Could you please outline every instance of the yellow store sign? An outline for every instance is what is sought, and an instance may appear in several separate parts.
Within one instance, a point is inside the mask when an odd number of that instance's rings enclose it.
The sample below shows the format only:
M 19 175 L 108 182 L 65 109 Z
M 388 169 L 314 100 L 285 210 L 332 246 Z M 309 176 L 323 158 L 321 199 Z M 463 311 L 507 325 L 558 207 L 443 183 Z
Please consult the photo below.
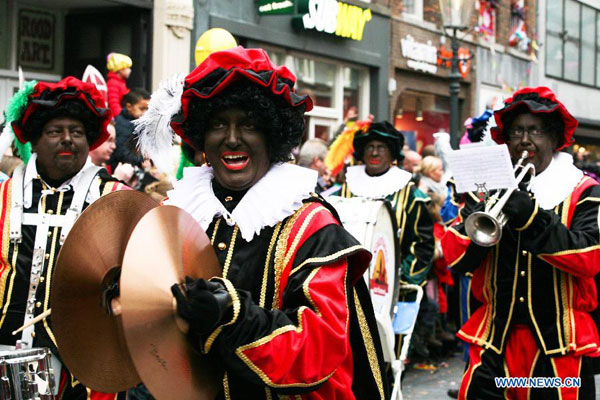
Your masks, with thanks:
M 304 14 L 295 18 L 293 22 L 296 27 L 309 30 L 314 29 L 318 31 L 342 37 L 360 41 L 362 39 L 366 23 L 372 19 L 371 9 L 365 9 L 335 0 L 301 0 L 298 4 L 298 11 Z

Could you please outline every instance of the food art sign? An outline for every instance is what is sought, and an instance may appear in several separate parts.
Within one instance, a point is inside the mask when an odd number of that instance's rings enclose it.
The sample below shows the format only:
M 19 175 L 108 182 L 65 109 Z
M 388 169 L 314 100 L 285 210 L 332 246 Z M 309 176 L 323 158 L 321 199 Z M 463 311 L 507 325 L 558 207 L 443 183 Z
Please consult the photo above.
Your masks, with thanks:
M 294 25 L 303 29 L 309 30 L 313 30 L 359 41 L 362 39 L 366 23 L 372 19 L 372 14 L 370 9 L 365 9 L 335 0 L 300 0 L 298 4 L 298 10 L 302 15 L 293 20 Z
M 18 65 L 25 67 L 37 69 L 52 69 L 54 65 L 55 20 L 55 16 L 49 13 L 32 10 L 21 9 L 18 14 L 17 29 Z

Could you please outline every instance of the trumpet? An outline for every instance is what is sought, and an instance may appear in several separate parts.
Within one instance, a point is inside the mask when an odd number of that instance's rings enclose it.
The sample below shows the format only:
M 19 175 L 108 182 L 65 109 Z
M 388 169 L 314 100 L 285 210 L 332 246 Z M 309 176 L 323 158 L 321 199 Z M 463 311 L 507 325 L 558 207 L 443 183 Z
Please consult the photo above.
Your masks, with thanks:
M 508 188 L 501 198 L 499 197 L 500 191 L 499 191 L 487 201 L 484 211 L 475 212 L 468 216 L 465 222 L 465 229 L 467 234 L 472 241 L 477 244 L 484 247 L 490 247 L 495 245 L 500 241 L 502 234 L 502 230 L 507 221 L 507 216 L 501 211 L 510 196 L 530 170 L 533 177 L 535 174 L 535 167 L 531 162 L 522 167 L 523 162 L 527 157 L 529 152 L 523 151 L 521 157 L 516 164 L 513 171 L 516 174 L 519 169 L 523 169 L 516 178 L 516 184 L 513 188 Z M 531 181 L 526 189 L 530 191 Z

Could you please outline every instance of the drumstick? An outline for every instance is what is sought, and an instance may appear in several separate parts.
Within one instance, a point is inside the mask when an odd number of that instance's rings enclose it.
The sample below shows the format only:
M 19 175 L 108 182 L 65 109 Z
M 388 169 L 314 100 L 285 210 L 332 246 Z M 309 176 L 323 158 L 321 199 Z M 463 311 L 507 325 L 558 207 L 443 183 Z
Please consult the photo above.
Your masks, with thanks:
M 12 335 L 15 335 L 30 326 L 40 321 L 45 318 L 51 314 L 51 309 L 46 310 L 46 311 L 34 318 L 30 321 L 26 323 L 22 326 L 16 330 L 12 332 Z

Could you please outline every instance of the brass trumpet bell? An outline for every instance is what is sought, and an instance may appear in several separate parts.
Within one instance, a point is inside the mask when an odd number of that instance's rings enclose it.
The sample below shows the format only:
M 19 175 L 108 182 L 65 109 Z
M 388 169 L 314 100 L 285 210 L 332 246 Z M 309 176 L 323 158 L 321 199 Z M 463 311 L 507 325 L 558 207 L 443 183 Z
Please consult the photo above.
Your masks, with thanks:
M 523 151 L 521 157 L 513 169 L 515 173 L 520 169 L 522 170 L 516 178 L 516 184 L 514 187 L 507 189 L 505 193 L 499 198 L 499 192 L 488 200 L 484 211 L 475 212 L 468 216 L 465 222 L 465 230 L 472 242 L 484 247 L 490 247 L 495 245 L 500 241 L 502 234 L 502 230 L 507 221 L 507 216 L 501 211 L 510 196 L 527 174 L 531 171 L 532 176 L 535 175 L 535 167 L 531 162 L 522 167 L 523 162 L 527 157 L 529 152 Z

